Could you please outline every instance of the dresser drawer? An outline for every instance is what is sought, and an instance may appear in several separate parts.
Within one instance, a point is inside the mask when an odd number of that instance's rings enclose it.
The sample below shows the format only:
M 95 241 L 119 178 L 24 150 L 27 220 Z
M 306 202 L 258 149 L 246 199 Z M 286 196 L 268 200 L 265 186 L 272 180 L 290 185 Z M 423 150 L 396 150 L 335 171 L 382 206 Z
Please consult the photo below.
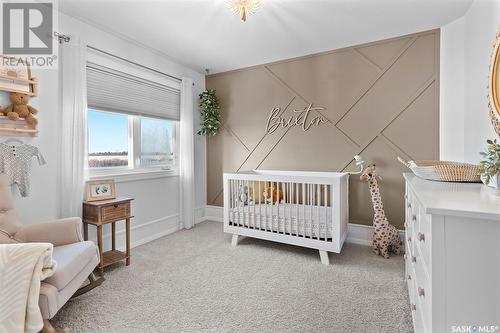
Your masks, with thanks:
M 414 300 L 414 303 L 411 303 L 410 306 L 412 313 L 413 322 L 414 328 L 414 332 L 417 333 L 421 333 L 425 332 L 425 328 L 424 328 L 421 310 L 421 306 L 418 300 Z
M 416 256 L 417 260 L 414 262 L 413 266 L 415 274 L 414 281 L 414 288 L 415 302 L 420 305 L 420 312 L 422 320 L 423 325 L 426 331 L 431 331 L 432 315 L 432 302 L 431 304 L 432 296 L 432 287 L 431 280 L 420 254 L 417 250 Z
M 431 269 L 431 233 L 430 218 L 424 214 L 422 209 L 419 215 L 418 222 L 418 226 L 414 229 L 414 233 L 412 238 L 414 241 L 415 247 L 420 253 L 421 261 L 429 277 L 431 274 L 430 267 Z
M 415 273 L 412 266 L 410 261 L 406 261 L 406 275 L 405 277 L 407 284 L 409 296 L 410 304 L 414 304 L 416 298 L 415 289 Z
M 105 206 L 101 208 L 101 218 L 103 221 L 110 220 L 125 218 L 130 216 L 130 203 L 126 202 L 128 203 L 123 203 Z
M 407 235 L 411 235 L 414 231 L 418 222 L 419 204 L 411 190 L 407 190 L 406 197 L 406 201 L 405 203 L 406 207 L 405 222 L 405 226 L 407 233 Z
M 424 209 L 410 189 L 407 195 L 408 200 L 407 211 L 406 236 L 412 250 L 413 255 L 416 256 L 420 251 L 419 261 L 425 268 L 428 274 L 430 275 L 430 263 L 431 251 L 430 247 L 431 233 L 430 218 L 425 213 Z

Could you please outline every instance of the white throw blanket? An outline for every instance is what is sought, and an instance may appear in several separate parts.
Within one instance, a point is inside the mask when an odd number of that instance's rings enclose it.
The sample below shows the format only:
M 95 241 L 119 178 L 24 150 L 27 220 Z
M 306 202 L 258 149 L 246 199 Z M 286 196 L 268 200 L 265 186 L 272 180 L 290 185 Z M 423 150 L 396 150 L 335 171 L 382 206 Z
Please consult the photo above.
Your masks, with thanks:
M 38 304 L 41 281 L 50 276 L 55 272 L 56 264 L 52 259 L 53 245 L 49 243 L 19 243 L 15 244 L 0 244 L 0 332 L 18 333 L 19 332 L 35 333 L 40 331 L 43 327 L 43 320 L 40 309 Z

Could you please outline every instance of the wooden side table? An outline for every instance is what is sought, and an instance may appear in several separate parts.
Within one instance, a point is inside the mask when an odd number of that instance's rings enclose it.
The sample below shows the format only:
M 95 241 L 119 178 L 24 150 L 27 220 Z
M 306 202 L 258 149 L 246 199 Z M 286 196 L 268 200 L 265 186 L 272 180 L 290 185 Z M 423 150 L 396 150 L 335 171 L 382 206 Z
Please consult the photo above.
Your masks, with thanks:
M 88 224 L 96 226 L 97 230 L 97 240 L 100 256 L 99 270 L 102 276 L 105 267 L 122 260 L 126 259 L 126 266 L 130 265 L 130 221 L 133 216 L 131 216 L 131 204 L 132 198 L 120 197 L 115 199 L 83 203 L 83 215 L 84 239 L 88 241 Z M 116 250 L 116 233 L 115 223 L 124 219 L 126 223 L 126 252 Z M 112 231 L 112 249 L 103 253 L 102 225 L 111 223 Z

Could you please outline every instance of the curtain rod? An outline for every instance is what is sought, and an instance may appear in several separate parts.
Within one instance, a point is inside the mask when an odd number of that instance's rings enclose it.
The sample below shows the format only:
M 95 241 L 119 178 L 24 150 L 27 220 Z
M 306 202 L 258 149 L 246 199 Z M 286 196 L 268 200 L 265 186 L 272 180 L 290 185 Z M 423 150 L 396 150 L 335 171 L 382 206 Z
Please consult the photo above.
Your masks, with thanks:
M 151 68 L 135 62 L 129 60 L 113 54 L 97 48 L 89 45 L 86 47 L 93 50 L 107 55 L 121 60 L 132 64 L 140 67 L 154 72 L 171 78 L 179 82 L 183 81 L 182 80 L 182 79 L 171 75 Z

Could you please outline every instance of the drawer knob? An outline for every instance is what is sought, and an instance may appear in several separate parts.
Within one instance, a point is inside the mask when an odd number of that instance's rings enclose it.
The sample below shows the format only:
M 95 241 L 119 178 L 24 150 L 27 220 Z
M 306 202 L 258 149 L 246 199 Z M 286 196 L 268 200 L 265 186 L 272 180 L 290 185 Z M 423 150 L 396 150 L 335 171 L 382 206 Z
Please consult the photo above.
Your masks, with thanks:
M 118 204 L 114 204 L 113 206 L 114 208 L 118 208 Z
M 425 296 L 425 292 L 424 288 L 418 287 L 418 295 L 423 297 Z
M 411 275 L 408 275 L 407 278 L 407 280 L 411 280 Z
M 416 305 L 415 304 L 411 304 L 410 307 L 412 311 L 416 311 Z
M 412 262 L 415 263 L 417 262 L 417 260 L 416 256 L 412 256 Z
M 410 235 L 407 239 L 409 243 L 410 242 L 411 242 L 412 239 Z
M 420 241 L 424 241 L 425 243 L 425 234 L 419 232 L 418 235 L 419 242 Z
M 412 204 L 411 206 L 411 203 L 408 203 L 407 206 L 407 208 L 411 208 Z
M 416 214 L 413 214 L 412 216 L 412 220 L 415 221 L 417 220 L 417 218 Z

